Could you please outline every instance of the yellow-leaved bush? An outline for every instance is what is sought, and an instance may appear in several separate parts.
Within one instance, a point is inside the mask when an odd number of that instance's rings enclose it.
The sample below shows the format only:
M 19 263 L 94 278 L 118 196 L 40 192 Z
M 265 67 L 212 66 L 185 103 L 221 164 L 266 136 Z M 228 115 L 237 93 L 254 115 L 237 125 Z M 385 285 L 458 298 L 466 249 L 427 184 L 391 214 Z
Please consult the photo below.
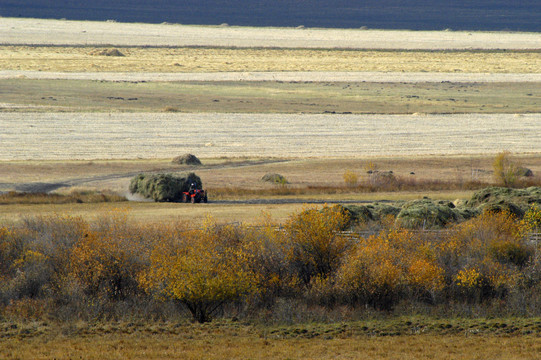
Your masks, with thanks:
M 190 311 L 194 319 L 199 322 L 209 321 L 214 312 L 220 308 L 225 302 L 236 300 L 254 293 L 258 290 L 258 278 L 256 273 L 251 270 L 250 265 L 252 259 L 239 236 L 235 227 L 228 225 L 220 225 L 212 224 L 206 224 L 205 229 L 187 231 L 181 239 L 160 243 L 152 250 L 150 269 L 139 277 L 140 283 L 147 291 L 179 301 Z
M 72 249 L 70 258 L 71 262 L 70 275 L 80 283 L 87 294 L 94 295 L 104 295 L 112 299 L 124 299 L 137 293 L 138 284 L 136 278 L 137 274 L 143 270 L 144 266 L 139 260 L 137 253 L 142 250 L 139 242 L 134 241 L 134 236 L 127 225 L 127 211 L 116 209 L 101 216 L 95 229 L 89 229 L 81 236 Z
M 335 285 L 347 302 L 354 304 L 358 303 L 369 304 L 377 308 L 390 309 L 396 304 L 402 295 L 408 292 L 415 296 L 428 296 L 442 289 L 444 285 L 443 270 L 420 243 L 420 239 L 411 232 L 403 229 L 393 229 L 376 236 L 371 236 L 360 241 L 346 258 L 337 272 Z
M 331 207 L 325 206 L 320 210 L 312 208 L 303 210 L 299 214 L 291 216 L 285 226 L 285 232 L 288 243 L 288 260 L 296 270 L 297 277 L 307 286 L 313 276 L 325 278 L 337 269 L 343 256 L 352 245 L 352 239 L 340 235 L 340 231 L 344 230 L 349 222 L 349 218 L 342 208 L 337 206 Z
M 514 287 L 521 276 L 521 269 L 526 266 L 534 251 L 532 245 L 527 242 L 525 228 L 510 214 L 506 212 L 492 212 L 486 211 L 479 216 L 452 228 L 438 246 L 438 258 L 446 272 L 449 285 L 456 285 L 458 291 L 469 301 L 482 301 L 488 298 L 503 296 Z M 456 298 L 457 294 L 450 294 Z

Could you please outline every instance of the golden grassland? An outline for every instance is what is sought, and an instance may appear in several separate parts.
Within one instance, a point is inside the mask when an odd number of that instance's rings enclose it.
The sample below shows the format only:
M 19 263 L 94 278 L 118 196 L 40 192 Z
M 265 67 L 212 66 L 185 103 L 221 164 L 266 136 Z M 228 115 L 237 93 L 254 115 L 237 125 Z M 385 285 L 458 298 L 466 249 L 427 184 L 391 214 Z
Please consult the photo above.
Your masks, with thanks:
M 126 323 L 84 324 L 80 323 L 53 325 L 20 325 L 4 324 L 3 338 L 0 355 L 4 359 L 68 359 L 81 357 L 85 359 L 157 359 L 172 358 L 195 359 L 238 359 L 243 358 L 294 359 L 349 359 L 353 358 L 394 359 L 536 359 L 541 350 L 539 335 L 529 330 L 538 326 L 535 319 L 529 319 L 517 328 L 512 319 L 431 321 L 433 325 L 442 329 L 428 331 L 424 334 L 415 334 L 419 329 L 409 321 L 409 326 L 393 325 L 396 321 L 385 321 L 362 323 L 318 324 L 286 326 L 261 326 L 226 322 L 206 324 L 146 324 Z M 407 333 L 399 335 L 395 333 L 406 328 Z M 517 329 L 506 333 L 506 327 Z M 455 329 L 462 326 L 467 326 L 462 330 Z M 528 327 L 522 327 L 529 322 Z
M 192 47 L 170 48 L 148 48 L 142 47 L 116 48 L 125 56 L 111 56 L 99 55 L 101 48 L 88 47 L 0 46 L 0 70 L 21 70 L 67 72 L 214 72 L 299 71 L 424 72 L 506 73 L 541 73 L 541 57 L 539 51 L 420 51 L 380 50 L 376 51 L 364 50 L 330 50 L 239 48 L 206 48 Z

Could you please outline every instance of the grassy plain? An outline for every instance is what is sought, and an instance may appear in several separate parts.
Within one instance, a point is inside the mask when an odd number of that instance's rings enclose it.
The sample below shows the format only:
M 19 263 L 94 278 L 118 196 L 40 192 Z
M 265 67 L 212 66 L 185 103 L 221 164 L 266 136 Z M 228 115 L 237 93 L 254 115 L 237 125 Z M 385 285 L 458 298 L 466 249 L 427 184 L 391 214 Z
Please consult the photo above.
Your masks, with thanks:
M 0 91 L 3 95 L 0 106 L 0 111 L 46 112 L 55 111 L 98 112 L 160 112 L 169 111 L 195 113 L 202 112 L 239 113 L 318 113 L 330 112 L 363 114 L 460 113 L 480 112 L 485 113 L 524 113 L 537 112 L 541 103 L 541 83 L 442 83 L 312 82 L 303 83 L 291 82 L 109 82 L 80 80 L 0 79 Z
M 412 318 L 408 319 L 322 324 L 258 326 L 224 321 L 203 325 L 179 323 L 142 324 L 136 323 L 87 324 L 81 323 L 53 325 L 39 322 L 19 325 L 3 324 L 3 338 L 0 356 L 5 359 L 67 359 L 84 355 L 83 359 L 158 359 L 169 358 L 200 359 L 203 353 L 206 359 L 264 358 L 269 359 L 349 359 L 354 358 L 391 359 L 535 359 L 541 350 L 539 342 L 539 319 L 479 319 L 475 320 L 463 319 L 437 320 Z
M 212 48 L 190 47 L 172 48 L 138 47 L 116 48 L 125 56 L 112 56 L 98 55 L 103 48 L 87 47 L 9 46 L 0 46 L 0 70 L 22 70 L 64 72 L 248 72 L 291 71 L 418 72 L 508 73 L 541 73 L 541 58 L 539 50 L 485 50 L 471 51 L 381 50 L 293 49 L 237 48 Z

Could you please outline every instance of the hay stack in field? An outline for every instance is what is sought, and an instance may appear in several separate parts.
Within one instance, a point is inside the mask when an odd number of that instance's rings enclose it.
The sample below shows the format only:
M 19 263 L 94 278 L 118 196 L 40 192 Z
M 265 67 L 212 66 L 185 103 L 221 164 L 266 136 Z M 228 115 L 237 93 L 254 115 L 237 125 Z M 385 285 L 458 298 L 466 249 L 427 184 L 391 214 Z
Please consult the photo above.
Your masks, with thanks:
M 196 183 L 198 188 L 202 188 L 202 182 L 199 176 L 194 173 L 189 173 L 180 176 L 176 176 L 171 174 L 140 174 L 136 176 L 130 181 L 129 191 L 133 194 L 139 194 L 146 198 L 150 198 L 157 202 L 180 202 L 182 198 L 182 193 L 189 190 L 191 183 Z
M 117 49 L 115 48 L 111 49 L 96 49 L 90 52 L 90 55 L 101 56 L 109 56 L 120 57 L 124 57 L 125 55 Z
M 520 218 L 528 210 L 530 206 L 534 205 L 541 206 L 541 187 L 531 187 L 524 189 L 515 189 L 500 187 L 490 187 L 478 191 L 474 193 L 471 199 L 466 202 L 465 207 L 469 209 L 475 209 L 479 211 L 489 210 L 492 211 L 507 211 Z
M 452 202 L 446 201 L 441 201 L 435 202 L 430 199 L 423 199 L 406 202 L 398 214 L 396 220 L 403 226 L 407 228 L 442 228 L 451 223 L 454 223 L 463 220 L 461 213 L 456 209 Z
M 533 177 L 533 175 L 534 175 L 532 170 L 528 168 L 524 167 L 519 167 L 517 170 L 517 172 L 518 176 L 527 177 Z
M 395 206 L 387 204 L 376 203 L 368 205 L 344 205 L 343 207 L 348 213 L 352 223 L 365 223 L 371 221 L 377 221 L 382 219 L 389 215 L 393 216 L 397 216 L 401 209 L 400 207 Z
M 174 164 L 185 165 L 202 165 L 201 161 L 194 155 L 192 154 L 186 154 L 179 156 L 175 157 L 172 161 Z
M 267 173 L 260 179 L 263 181 L 272 183 L 277 184 L 287 184 L 289 183 L 286 178 L 282 175 L 275 173 Z

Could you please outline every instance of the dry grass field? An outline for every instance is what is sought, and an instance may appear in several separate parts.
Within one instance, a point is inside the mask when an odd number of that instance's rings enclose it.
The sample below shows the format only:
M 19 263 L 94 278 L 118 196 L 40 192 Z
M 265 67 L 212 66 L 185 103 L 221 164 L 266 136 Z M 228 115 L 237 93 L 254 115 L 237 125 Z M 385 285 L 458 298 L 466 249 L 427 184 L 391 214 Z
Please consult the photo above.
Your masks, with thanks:
M 297 158 L 310 157 L 351 157 L 358 158 L 371 156 L 493 154 L 506 150 L 519 154 L 540 152 L 541 114 L 530 114 L 517 116 L 509 114 L 405 115 L 275 114 L 231 114 L 211 113 L 205 114 L 159 113 L 1 113 L 0 126 L 4 130 L 0 144 L 0 160 L 41 160 L 169 158 L 185 153 L 193 153 L 200 157 L 256 157 L 260 156 Z
M 5 324 L 4 337 L 0 351 L 2 359 L 68 359 L 81 356 L 85 359 L 160 359 L 169 358 L 200 359 L 203 353 L 205 359 L 344 359 L 359 358 L 382 359 L 525 359 L 532 360 L 537 358 L 541 349 L 535 327 L 540 323 L 533 318 L 530 322 L 518 321 L 504 328 L 507 319 L 477 320 L 452 320 L 448 321 L 428 320 L 423 329 L 424 335 L 415 334 L 415 326 L 404 319 L 400 321 L 385 321 L 332 324 L 318 324 L 264 327 L 228 322 L 204 325 L 165 323 L 150 325 L 134 323 L 89 324 L 81 323 L 67 324 L 58 328 L 50 324 L 33 323 L 18 325 Z M 394 333 L 406 331 L 406 335 L 398 336 Z M 531 335 L 517 334 L 529 331 Z
M 537 112 L 541 103 L 541 83 L 527 80 L 523 82 L 508 81 L 460 83 L 443 81 L 446 77 L 434 77 L 438 81 L 420 82 L 408 80 L 391 82 L 364 82 L 349 75 L 348 81 L 340 82 L 333 73 L 326 73 L 331 81 L 234 81 L 164 81 L 130 80 L 134 76 L 123 74 L 122 80 L 105 81 L 75 80 L 22 79 L 18 78 L 0 79 L 0 90 L 3 94 L 0 104 L 0 112 L 116 112 L 251 113 L 304 113 L 405 114 L 422 113 L 431 114 L 500 113 L 515 114 Z M 301 78 L 309 78 L 316 73 L 295 73 Z M 100 73 L 97 77 L 110 76 L 110 73 Z M 325 74 L 317 73 L 318 77 L 325 78 Z M 215 73 L 219 78 L 224 73 Z M 281 74 L 273 73 L 279 78 Z
M 536 360 L 540 351 L 539 338 L 518 336 L 509 337 L 493 336 L 406 336 L 398 337 L 333 339 L 329 340 L 317 339 L 268 340 L 260 337 L 226 333 L 218 329 L 214 335 L 188 336 L 153 334 L 135 336 L 131 335 L 115 335 L 72 337 L 59 336 L 53 339 L 10 339 L 3 342 L 4 350 L 0 350 L 5 359 L 52 359 L 65 360 L 84 355 L 84 359 L 92 360 L 111 359 L 168 359 L 172 358 L 193 359 L 244 359 L 349 359 L 353 358 L 388 359 L 465 359 Z
M 541 35 L 537 33 L 444 31 L 401 31 L 350 29 L 310 29 L 238 27 L 228 26 L 189 26 L 177 24 L 142 24 L 109 22 L 77 21 L 13 18 L 2 18 L 0 25 L 0 44 L 51 45 L 70 45 L 161 46 L 197 46 L 309 48 L 394 49 L 423 49 L 427 50 L 444 49 L 540 49 Z
M 123 56 L 106 56 L 108 48 L 81 47 L 11 46 L 0 46 L 0 70 L 13 70 L 55 72 L 156 72 L 161 73 L 196 72 L 292 72 L 303 71 L 332 72 L 336 71 L 353 72 L 390 72 L 485 73 L 541 73 L 541 56 L 538 50 L 510 51 L 497 50 L 477 51 L 412 51 L 390 50 L 371 51 L 367 50 L 290 49 L 238 48 L 140 48 L 116 48 Z

